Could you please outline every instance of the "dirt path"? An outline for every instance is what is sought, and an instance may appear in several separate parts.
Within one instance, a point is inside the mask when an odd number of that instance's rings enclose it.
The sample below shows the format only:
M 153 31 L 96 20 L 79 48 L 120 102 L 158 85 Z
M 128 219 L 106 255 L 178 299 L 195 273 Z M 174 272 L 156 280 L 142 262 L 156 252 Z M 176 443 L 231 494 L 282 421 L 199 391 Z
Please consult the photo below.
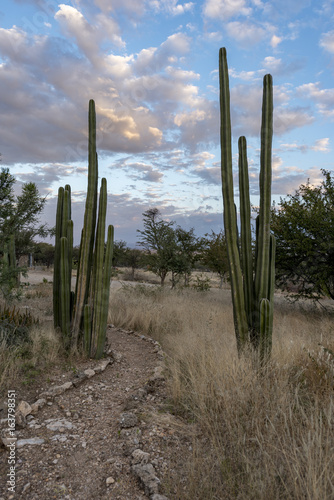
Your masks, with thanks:
M 42 390 L 35 399 L 26 401 L 31 405 L 38 399 L 44 399 L 45 403 L 38 403 L 27 416 L 17 423 L 15 486 L 15 495 L 8 492 L 7 476 L 9 468 L 8 461 L 8 448 L 2 447 L 0 454 L 0 500 L 20 498 L 41 500 L 56 499 L 80 500 L 97 499 L 133 500 L 174 498 L 175 469 L 184 467 L 191 454 L 191 427 L 168 412 L 168 399 L 166 385 L 163 375 L 164 364 L 159 346 L 153 341 L 137 334 L 110 327 L 107 334 L 108 343 L 111 347 L 110 363 L 102 362 L 105 369 L 98 373 L 99 362 L 91 360 L 77 367 L 78 372 L 65 376 L 60 373 L 57 380 Z

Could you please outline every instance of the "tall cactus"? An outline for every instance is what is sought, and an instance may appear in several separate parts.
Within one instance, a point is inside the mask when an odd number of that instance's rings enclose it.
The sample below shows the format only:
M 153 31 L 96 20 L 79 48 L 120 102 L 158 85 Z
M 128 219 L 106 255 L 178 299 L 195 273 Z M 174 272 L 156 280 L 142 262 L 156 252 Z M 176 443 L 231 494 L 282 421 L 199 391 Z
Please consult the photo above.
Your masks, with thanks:
M 97 199 L 98 169 L 96 147 L 96 121 L 95 104 L 93 100 L 89 100 L 89 111 L 88 124 L 89 128 L 88 149 L 88 185 L 84 218 L 84 222 L 80 247 L 80 260 L 77 272 L 77 281 L 75 303 L 75 313 L 73 321 L 72 333 L 73 337 L 73 346 L 77 346 L 79 334 L 82 326 L 84 307 L 87 302 L 89 291 L 95 233 Z
M 229 263 L 236 337 L 238 349 L 240 353 L 249 341 L 259 351 L 262 362 L 269 357 L 272 342 L 273 311 L 275 243 L 274 237 L 270 233 L 271 187 L 271 167 L 273 122 L 273 85 L 271 75 L 265 75 L 263 83 L 263 91 L 261 137 L 260 196 L 260 206 L 257 224 L 255 265 L 253 267 L 253 259 L 251 241 L 251 235 L 249 181 L 247 155 L 247 146 L 245 137 L 240 137 L 238 142 L 239 152 L 239 191 L 240 195 L 241 245 L 240 254 L 238 250 L 238 233 L 234 203 L 232 159 L 229 79 L 226 52 L 226 48 L 221 48 L 219 54 L 220 96 L 221 124 L 221 162 L 222 186 L 224 205 L 224 222 Z
M 68 184 L 65 188 L 59 188 L 56 221 L 56 250 L 54 272 L 54 325 L 61 330 L 66 348 L 71 346 L 75 351 L 78 346 L 79 338 L 83 336 L 85 351 L 92 357 L 102 357 L 106 334 L 109 299 L 113 242 L 113 226 L 108 227 L 107 251 L 104 258 L 104 249 L 105 225 L 107 202 L 107 186 L 106 179 L 102 178 L 99 205 L 99 216 L 96 234 L 95 233 L 97 202 L 97 185 L 98 173 L 96 147 L 96 124 L 95 105 L 93 99 L 89 103 L 89 153 L 88 186 L 83 229 L 81 234 L 80 253 L 75 291 L 75 295 L 71 289 L 73 238 L 73 223 L 71 219 L 71 189 Z M 95 250 L 93 259 L 94 241 Z

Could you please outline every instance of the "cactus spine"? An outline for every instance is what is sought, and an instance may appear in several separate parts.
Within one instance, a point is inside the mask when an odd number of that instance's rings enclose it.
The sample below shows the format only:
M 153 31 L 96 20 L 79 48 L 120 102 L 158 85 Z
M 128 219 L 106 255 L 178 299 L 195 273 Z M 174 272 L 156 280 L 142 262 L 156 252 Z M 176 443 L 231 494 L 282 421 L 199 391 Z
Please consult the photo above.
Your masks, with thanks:
M 80 253 L 76 283 L 75 294 L 71 290 L 73 238 L 73 223 L 71 219 L 71 189 L 68 184 L 65 188 L 59 188 L 56 221 L 56 249 L 54 273 L 54 327 L 59 327 L 63 335 L 65 346 L 77 349 L 79 340 L 82 334 L 86 353 L 92 357 L 102 357 L 106 334 L 109 299 L 113 242 L 113 226 L 108 226 L 108 235 L 106 255 L 104 256 L 107 198 L 107 184 L 106 179 L 102 178 L 99 205 L 99 217 L 95 236 L 97 201 L 97 185 L 98 173 L 96 147 L 96 125 L 95 104 L 92 99 L 89 103 L 89 153 L 88 184 L 84 220 L 84 226 L 81 234 Z
M 220 96 L 221 124 L 221 156 L 222 188 L 224 204 L 224 222 L 229 262 L 235 328 L 238 351 L 242 351 L 246 344 L 250 341 L 255 348 L 259 350 L 261 362 L 264 362 L 270 355 L 272 340 L 273 310 L 273 301 L 275 274 L 274 268 L 275 252 L 275 238 L 270 234 L 272 137 L 273 133 L 273 87 L 271 75 L 265 75 L 263 83 L 263 92 L 261 134 L 260 200 L 260 207 L 257 225 L 255 264 L 253 267 L 253 261 L 251 241 L 251 217 L 247 152 L 247 146 L 245 137 L 240 137 L 238 142 L 239 154 L 239 181 L 241 232 L 240 239 L 241 243 L 240 254 L 238 250 L 238 232 L 233 199 L 234 195 L 233 186 L 229 80 L 226 52 L 226 48 L 221 48 L 219 54 Z

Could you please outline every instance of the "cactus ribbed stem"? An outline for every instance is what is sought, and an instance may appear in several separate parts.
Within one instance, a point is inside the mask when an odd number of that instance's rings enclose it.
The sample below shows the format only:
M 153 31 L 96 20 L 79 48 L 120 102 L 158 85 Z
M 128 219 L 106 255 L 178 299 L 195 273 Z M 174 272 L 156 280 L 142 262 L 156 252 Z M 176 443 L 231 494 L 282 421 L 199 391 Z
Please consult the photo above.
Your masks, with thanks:
M 240 256 L 238 250 L 238 229 L 236 223 L 236 216 L 233 204 L 233 184 L 230 107 L 228 72 L 226 56 L 226 51 L 223 47 L 219 53 L 220 97 L 221 117 L 221 154 L 222 185 L 224 208 L 224 222 L 229 264 L 235 327 L 238 351 L 250 340 L 254 348 L 259 349 L 261 363 L 269 357 L 272 343 L 273 307 L 273 301 L 275 278 L 274 262 L 275 258 L 275 240 L 270 234 L 271 200 L 271 183 L 272 171 L 271 167 L 273 122 L 273 85 L 271 75 L 265 75 L 263 83 L 263 91 L 261 137 L 260 198 L 260 206 L 259 215 L 256 222 L 256 233 L 255 266 L 253 260 L 251 238 L 251 211 L 249 191 L 249 180 L 247 156 L 247 147 L 245 137 L 239 137 L 239 184 L 240 200 L 241 240 Z
M 241 252 L 244 286 L 245 304 L 248 322 L 249 330 L 252 330 L 253 318 L 253 297 L 254 293 L 253 280 L 253 260 L 252 253 L 251 220 L 251 210 L 249 190 L 249 180 L 247 154 L 247 148 L 246 137 L 240 137 L 238 142 L 239 152 L 239 181 L 240 203 L 241 237 Z
M 114 229 L 113 225 L 109 225 L 108 231 L 105 260 L 104 265 L 103 279 L 102 286 L 102 295 L 101 300 L 102 304 L 100 316 L 99 326 L 99 330 L 97 339 L 96 358 L 100 358 L 102 356 L 105 343 L 108 315 L 109 304 L 110 288 L 110 283 L 112 264 L 113 251 Z
M 79 335 L 83 317 L 83 310 L 87 300 L 88 296 L 92 263 L 92 256 L 95 232 L 96 219 L 97 191 L 97 182 L 98 176 L 97 165 L 96 142 L 96 123 L 95 104 L 93 100 L 89 101 L 89 148 L 88 157 L 89 161 L 88 170 L 88 185 L 86 201 L 82 239 L 80 247 L 80 267 L 78 268 L 76 301 L 75 306 L 75 313 L 73 321 L 72 334 L 73 348 L 77 349 Z
M 221 151 L 221 164 L 222 186 L 224 206 L 224 221 L 227 249 L 230 266 L 230 275 L 233 307 L 235 328 L 238 350 L 242 349 L 248 338 L 248 324 L 245 309 L 245 305 L 242 281 L 242 277 L 237 240 L 237 226 L 236 215 L 234 205 L 234 198 L 232 164 L 231 130 L 230 107 L 230 98 L 228 72 L 226 49 L 222 48 L 219 53 L 220 96 L 221 124 L 220 129 Z
M 93 314 L 92 329 L 91 352 L 92 357 L 96 356 L 97 347 L 100 328 L 101 315 L 103 306 L 102 301 L 103 288 L 102 287 L 103 274 L 105 231 L 105 223 L 107 203 L 107 192 L 106 179 L 103 177 L 101 184 L 99 203 L 99 211 L 96 236 L 96 241 L 94 257 L 94 266 L 92 284 L 92 292 Z
M 105 236 L 107 201 L 107 183 L 105 178 L 102 178 L 99 203 L 99 215 L 95 234 L 97 202 L 97 185 L 98 173 L 96 147 L 96 121 L 94 100 L 89 102 L 89 155 L 88 186 L 83 229 L 81 235 L 78 270 L 75 293 L 71 291 L 73 238 L 73 223 L 70 219 L 71 213 L 71 189 L 69 185 L 59 190 L 56 231 L 56 249 L 59 248 L 59 259 L 54 278 L 54 304 L 55 316 L 59 315 L 57 324 L 61 329 L 66 347 L 71 347 L 76 351 L 78 347 L 79 335 L 83 334 L 84 347 L 87 354 L 96 357 L 102 357 L 106 334 L 108 313 L 113 243 L 113 226 L 108 227 L 108 237 L 105 255 Z M 72 310 L 74 314 L 72 321 Z M 95 240 L 95 250 L 93 254 Z
M 269 266 L 270 242 L 271 195 L 271 189 L 272 169 L 271 165 L 272 147 L 273 123 L 273 85 L 271 75 L 265 75 L 263 82 L 262 122 L 261 127 L 261 157 L 260 180 L 260 206 L 259 221 L 258 244 L 258 252 L 255 277 L 255 290 L 256 300 L 259 301 L 263 298 L 268 298 Z
M 62 237 L 60 241 L 60 267 L 61 271 L 60 276 L 60 294 L 61 316 L 61 329 L 65 342 L 66 347 L 69 341 L 70 335 L 70 291 L 68 285 L 68 242 L 66 237 Z
M 61 323 L 60 312 L 60 278 L 59 280 L 60 272 L 60 239 L 62 235 L 63 206 L 64 196 L 64 188 L 60 187 L 58 190 L 58 196 L 56 218 L 55 241 L 55 252 L 54 265 L 53 288 L 53 305 L 54 323 L 54 327 L 56 328 L 60 327 Z

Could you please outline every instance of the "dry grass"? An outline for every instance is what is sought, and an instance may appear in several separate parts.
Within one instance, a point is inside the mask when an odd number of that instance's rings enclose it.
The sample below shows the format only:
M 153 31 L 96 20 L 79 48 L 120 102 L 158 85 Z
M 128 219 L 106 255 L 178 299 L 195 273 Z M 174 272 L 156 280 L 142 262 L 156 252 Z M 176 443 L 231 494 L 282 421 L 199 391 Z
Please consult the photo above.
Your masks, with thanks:
M 3 341 L 0 345 L 0 395 L 4 395 L 6 390 L 14 388 L 18 390 L 24 386 L 26 390 L 34 383 L 35 379 L 48 370 L 55 366 L 60 360 L 64 359 L 64 352 L 61 340 L 55 332 L 53 328 L 52 313 L 52 285 L 49 283 L 42 283 L 27 287 L 21 300 L 8 307 L 14 307 L 22 312 L 28 311 L 39 323 L 30 328 L 23 342 L 9 346 Z M 15 336 L 15 331 L 11 334 Z
M 334 374 L 334 343 L 333 318 L 313 311 L 303 311 L 291 306 L 276 307 L 272 361 L 266 370 L 261 372 L 252 353 L 239 360 L 236 352 L 230 298 L 228 291 L 212 290 L 208 293 L 163 291 L 158 288 L 141 286 L 134 289 L 128 287 L 112 296 L 109 320 L 116 325 L 134 329 L 159 340 L 168 355 L 171 397 L 176 410 L 186 418 L 196 422 L 201 432 L 194 442 L 192 459 L 187 466 L 186 482 L 180 477 L 180 487 L 168 492 L 171 498 L 187 499 L 297 499 L 322 500 L 334 498 L 334 406 L 333 402 Z

